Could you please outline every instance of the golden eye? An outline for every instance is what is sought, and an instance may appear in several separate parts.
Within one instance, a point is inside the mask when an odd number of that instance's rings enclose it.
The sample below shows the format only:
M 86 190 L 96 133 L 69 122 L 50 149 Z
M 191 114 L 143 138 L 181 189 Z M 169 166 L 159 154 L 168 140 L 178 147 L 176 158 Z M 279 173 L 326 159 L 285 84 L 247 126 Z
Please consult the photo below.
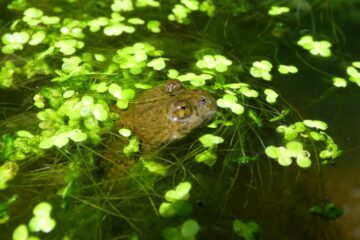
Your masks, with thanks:
M 182 120 L 187 118 L 191 116 L 192 112 L 191 104 L 189 102 L 185 101 L 180 101 L 176 103 L 173 106 L 172 114 L 172 118 L 175 120 Z

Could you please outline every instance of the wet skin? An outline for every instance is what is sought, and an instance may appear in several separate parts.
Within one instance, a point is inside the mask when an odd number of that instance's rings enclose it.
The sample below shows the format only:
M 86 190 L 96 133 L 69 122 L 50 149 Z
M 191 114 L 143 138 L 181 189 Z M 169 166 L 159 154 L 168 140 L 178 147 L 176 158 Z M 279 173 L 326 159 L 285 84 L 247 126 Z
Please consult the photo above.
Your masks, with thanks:
M 119 115 L 116 125 L 120 128 L 130 128 L 134 134 L 140 138 L 143 144 L 154 146 L 160 146 L 180 139 L 186 136 L 193 130 L 201 126 L 208 121 L 213 118 L 216 110 L 216 102 L 209 92 L 197 89 L 196 90 L 184 88 L 178 80 L 168 80 L 163 84 L 142 92 L 140 95 L 131 102 L 126 110 L 117 109 L 116 111 Z

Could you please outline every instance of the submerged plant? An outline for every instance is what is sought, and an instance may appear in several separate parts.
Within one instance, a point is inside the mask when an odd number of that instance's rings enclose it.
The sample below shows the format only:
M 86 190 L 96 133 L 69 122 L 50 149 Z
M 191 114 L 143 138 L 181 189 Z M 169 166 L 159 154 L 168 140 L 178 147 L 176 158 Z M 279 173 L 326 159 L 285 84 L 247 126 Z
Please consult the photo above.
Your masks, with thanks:
M 153 0 L 137 0 L 89 1 L 85 4 L 75 0 L 55 3 L 14 0 L 7 5 L 8 11 L 16 11 L 10 23 L 2 28 L 0 72 L 0 91 L 22 90 L 31 103 L 11 115 L 22 116 L 36 122 L 24 121 L 21 127 L 11 127 L 12 118 L 6 116 L 9 110 L 1 105 L 4 117 L 0 123 L 4 128 L 0 145 L 0 191 L 6 191 L 0 205 L 0 224 L 8 222 L 14 217 L 8 209 L 18 204 L 14 199 L 22 194 L 17 187 L 29 185 L 32 201 L 43 201 L 35 206 L 28 225 L 13 226 L 13 240 L 40 239 L 45 232 L 49 238 L 77 239 L 89 229 L 92 239 L 122 237 L 131 234 L 146 236 L 151 230 L 153 239 L 195 239 L 209 229 L 216 231 L 222 223 L 212 228 L 211 219 L 200 218 L 203 205 L 217 216 L 230 212 L 229 206 L 216 202 L 219 197 L 226 202 L 233 188 L 244 192 L 263 187 L 262 179 L 257 187 L 252 183 L 242 189 L 235 183 L 246 167 L 263 167 L 267 156 L 283 167 L 289 167 L 294 160 L 301 169 L 311 168 L 314 162 L 324 165 L 332 165 L 342 152 L 331 136 L 326 132 L 328 125 L 320 120 L 305 120 L 286 102 L 276 84 L 283 77 L 299 76 L 304 68 L 299 66 L 280 64 L 289 61 L 286 57 L 266 52 L 247 56 L 247 48 L 236 45 L 235 36 L 227 37 L 233 30 L 227 29 L 228 22 L 237 21 L 240 14 L 252 20 L 255 6 L 266 10 L 263 15 L 266 19 L 265 39 L 281 51 L 279 35 L 268 34 L 275 18 L 290 21 L 286 16 L 294 16 L 289 6 L 272 6 L 262 3 L 202 0 L 157 1 Z M 120 126 L 117 122 L 122 116 L 119 112 L 128 110 L 131 104 L 142 104 L 155 99 L 137 100 L 140 94 L 159 85 L 169 78 L 178 80 L 189 88 L 205 91 L 212 95 L 218 108 L 213 121 L 178 143 L 168 142 L 165 146 L 149 146 L 129 127 Z M 314 55 L 330 59 L 337 53 L 331 51 L 332 44 L 328 41 L 317 41 L 314 35 L 295 36 L 288 45 L 301 47 Z M 226 231 L 245 239 L 255 239 L 261 224 L 235 219 Z M 360 83 L 359 62 L 354 61 L 344 69 L 348 78 L 331 75 L 334 87 L 346 87 L 348 82 Z M 180 102 L 176 109 L 179 121 L 186 121 L 189 110 Z M 88 212 L 90 217 L 80 222 L 80 229 L 72 229 L 71 224 L 79 218 L 73 218 Z M 198 40 L 197 31 L 205 36 L 215 32 L 224 32 L 224 36 Z M 167 114 L 169 106 L 163 106 L 165 110 L 156 117 L 172 120 Z M 167 95 L 157 97 L 171 99 L 174 95 L 170 86 Z M 312 213 L 327 214 L 325 210 L 314 209 Z M 147 118 L 149 113 L 143 112 L 135 117 Z M 155 220 L 160 222 L 155 228 L 149 227 Z M 249 31 L 246 41 L 255 36 Z M 263 171 L 270 172 L 272 168 L 268 165 Z M 204 104 L 204 97 L 196 104 Z M 276 131 L 280 137 L 272 135 Z M 32 93 L 25 92 L 29 87 Z

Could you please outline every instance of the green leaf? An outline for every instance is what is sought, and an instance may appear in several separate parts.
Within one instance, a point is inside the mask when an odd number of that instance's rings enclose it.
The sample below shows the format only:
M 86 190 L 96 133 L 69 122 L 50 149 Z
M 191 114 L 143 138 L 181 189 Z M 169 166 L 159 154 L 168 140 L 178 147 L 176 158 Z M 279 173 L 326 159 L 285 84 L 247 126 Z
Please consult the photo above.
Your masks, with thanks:
M 37 45 L 39 44 L 45 39 L 46 35 L 44 31 L 39 31 L 37 32 L 31 36 L 31 41 L 30 39 L 29 45 Z
M 269 15 L 274 16 L 280 15 L 286 13 L 287 13 L 291 10 L 287 7 L 271 6 L 271 7 L 268 12 Z
M 139 143 L 140 145 L 139 139 L 135 137 L 131 137 L 128 145 L 123 148 L 123 153 L 124 151 L 125 155 L 129 157 L 138 152 L 139 152 Z
M 205 134 L 199 138 L 199 140 L 203 145 L 205 147 L 211 148 L 216 146 L 224 142 L 224 139 L 221 137 L 211 134 Z
M 345 79 L 343 78 L 338 77 L 334 77 L 332 78 L 333 84 L 335 87 L 346 87 L 347 85 L 347 83 Z
M 28 240 L 29 238 L 29 233 L 26 225 L 24 224 L 22 224 L 18 226 L 14 231 L 12 235 L 12 239 L 15 240 Z
M 291 155 L 292 156 L 296 156 L 302 153 L 303 149 L 303 147 L 302 143 L 301 143 L 297 141 L 291 141 L 287 143 L 286 146 L 287 149 Z
M 280 156 L 280 152 L 278 148 L 278 147 L 273 146 L 269 146 L 265 149 L 265 153 L 268 157 L 276 159 Z
M 321 130 L 326 130 L 328 126 L 327 125 L 325 122 L 318 120 L 303 120 L 303 122 L 307 127 L 320 129 Z
M 181 227 L 181 230 L 180 230 L 183 237 L 187 238 L 191 238 L 195 237 L 195 235 L 199 232 L 200 228 L 200 227 L 196 220 L 190 219 L 184 222 Z
M 165 193 L 165 199 L 169 202 L 174 202 L 180 200 L 187 200 L 189 197 L 189 193 L 192 187 L 190 182 L 181 182 L 183 183 L 179 183 L 176 187 L 175 190 L 170 190 Z
M 163 230 L 162 235 L 165 240 L 183 240 L 183 237 L 180 232 L 176 227 L 168 227 Z
M 164 176 L 166 176 L 167 172 L 167 167 L 162 164 L 152 161 L 142 161 L 143 165 L 148 171 L 157 175 Z
M 32 18 L 41 18 L 39 17 L 43 16 L 43 11 L 39 9 L 35 8 L 29 8 L 24 11 L 24 16 L 26 16 Z
M 191 205 L 186 201 L 178 200 L 180 201 L 170 202 L 172 203 L 165 202 L 160 205 L 159 210 L 160 215 L 165 218 L 170 218 L 178 215 L 181 216 L 185 216 L 191 213 L 192 209 Z
M 55 16 L 42 16 L 41 19 L 42 23 L 46 24 L 47 25 L 52 25 L 56 24 L 60 22 L 60 18 Z
M 86 140 L 88 136 L 87 135 L 87 134 L 83 132 L 79 129 L 75 129 L 73 130 L 67 135 L 72 141 L 77 142 L 82 142 Z
M 266 96 L 266 101 L 270 103 L 275 103 L 278 96 L 278 95 L 274 90 L 270 89 L 265 89 L 264 92 Z
M 279 147 L 278 150 L 279 148 L 279 156 L 277 160 L 279 164 L 283 166 L 287 166 L 291 165 L 292 161 L 291 156 L 291 154 L 287 149 L 283 147 Z
M 127 137 L 131 136 L 132 133 L 130 129 L 124 128 L 120 128 L 122 129 L 118 129 L 120 130 L 118 131 L 120 135 L 125 136 L 123 137 Z
M 304 168 L 309 168 L 311 165 L 311 161 L 309 157 L 308 156 L 310 155 L 307 151 L 306 154 L 302 153 L 304 154 L 299 154 L 296 159 L 296 162 L 299 167 Z
M 42 140 L 39 144 L 39 148 L 42 149 L 48 149 L 52 147 L 53 145 L 54 147 L 54 140 L 51 136 L 50 138 L 46 138 Z
M 243 238 L 245 240 L 256 240 L 256 236 L 259 231 L 259 227 L 257 223 L 253 222 L 249 221 L 251 222 L 246 223 L 238 219 L 237 219 L 233 221 L 233 229 L 236 235 Z
M 160 21 L 154 20 L 150 20 L 152 21 L 148 21 L 147 25 L 146 25 L 149 30 L 154 33 L 158 33 L 161 32 L 160 25 L 161 27 L 161 25 Z
M 250 73 L 253 77 L 257 78 L 261 78 L 265 80 L 270 81 L 272 78 L 270 72 L 273 66 L 272 66 L 271 62 L 270 62 L 266 60 L 260 60 L 262 61 L 257 61 L 253 62 L 252 66 L 250 69 Z
M 279 65 L 278 68 L 279 73 L 284 74 L 286 74 L 293 73 L 293 74 L 298 72 L 298 70 L 296 66 L 290 65 Z
M 29 225 L 29 229 L 34 232 L 38 232 L 41 231 L 45 233 L 49 233 L 50 232 L 55 228 L 56 224 L 55 220 L 50 217 L 51 212 L 52 208 L 51 204 L 50 204 L 46 202 L 42 202 L 40 203 L 34 207 L 33 211 L 34 217 L 30 220 Z
M 52 137 L 53 139 L 53 144 L 58 147 L 61 148 L 66 145 L 68 144 L 69 140 L 68 136 L 66 135 L 68 134 L 58 134 L 60 135 L 56 135 Z
M 195 161 L 198 162 L 202 162 L 211 167 L 212 166 L 216 163 L 217 157 L 217 156 L 213 149 L 210 148 L 200 153 L 195 156 Z
M 92 112 L 93 110 L 93 114 L 96 120 L 101 121 L 106 121 L 108 118 L 108 113 L 103 106 L 104 105 L 99 104 L 95 104 L 95 107 L 94 105 Z
M 154 70 L 159 71 L 165 68 L 166 67 L 165 58 L 158 58 L 151 60 L 147 65 L 148 67 L 152 67 Z

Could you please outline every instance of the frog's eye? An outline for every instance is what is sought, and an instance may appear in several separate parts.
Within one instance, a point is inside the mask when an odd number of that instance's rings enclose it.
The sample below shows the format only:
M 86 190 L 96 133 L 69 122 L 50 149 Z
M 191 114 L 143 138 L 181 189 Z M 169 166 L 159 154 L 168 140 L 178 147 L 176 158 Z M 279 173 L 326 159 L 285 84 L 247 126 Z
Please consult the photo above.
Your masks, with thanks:
M 173 105 L 172 114 L 172 118 L 175 120 L 183 120 L 191 116 L 192 112 L 192 108 L 190 103 L 186 101 L 178 101 Z

